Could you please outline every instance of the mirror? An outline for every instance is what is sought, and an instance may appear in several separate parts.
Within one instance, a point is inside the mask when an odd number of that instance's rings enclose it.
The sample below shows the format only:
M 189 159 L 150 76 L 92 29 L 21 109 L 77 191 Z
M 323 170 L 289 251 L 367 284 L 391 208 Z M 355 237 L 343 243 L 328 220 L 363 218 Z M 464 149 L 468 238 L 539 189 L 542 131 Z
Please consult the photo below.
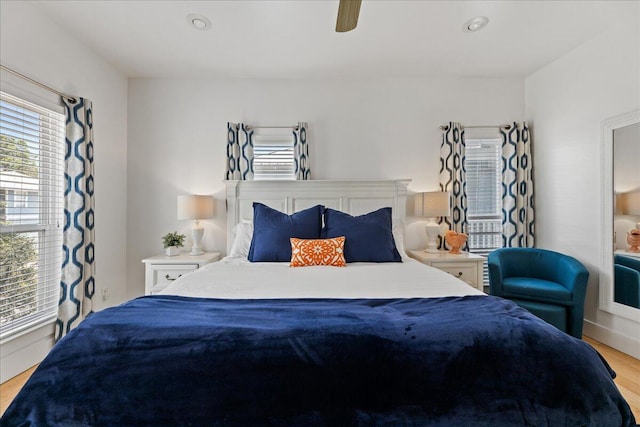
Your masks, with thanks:
M 640 322 L 640 309 L 624 297 L 630 292 L 621 290 L 636 286 L 635 277 L 630 278 L 620 266 L 626 267 L 627 260 L 631 259 L 631 266 L 636 261 L 640 262 L 640 252 L 636 252 L 632 246 L 635 238 L 628 239 L 628 233 L 640 228 L 640 110 L 607 119 L 602 123 L 603 195 L 603 205 L 602 268 L 600 278 L 600 309 Z

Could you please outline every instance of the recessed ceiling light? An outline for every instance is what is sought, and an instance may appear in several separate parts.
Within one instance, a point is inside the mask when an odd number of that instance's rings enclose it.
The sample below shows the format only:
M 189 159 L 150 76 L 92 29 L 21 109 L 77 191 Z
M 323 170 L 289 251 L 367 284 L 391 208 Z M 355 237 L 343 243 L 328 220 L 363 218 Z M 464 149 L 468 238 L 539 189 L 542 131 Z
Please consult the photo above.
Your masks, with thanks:
M 210 20 L 206 17 L 202 15 L 198 14 L 190 14 L 186 17 L 189 25 L 198 30 L 207 30 L 211 28 L 211 24 Z
M 479 16 L 471 19 L 466 22 L 463 26 L 463 32 L 475 32 L 479 31 L 484 28 L 485 28 L 489 21 L 488 17 L 483 16 Z

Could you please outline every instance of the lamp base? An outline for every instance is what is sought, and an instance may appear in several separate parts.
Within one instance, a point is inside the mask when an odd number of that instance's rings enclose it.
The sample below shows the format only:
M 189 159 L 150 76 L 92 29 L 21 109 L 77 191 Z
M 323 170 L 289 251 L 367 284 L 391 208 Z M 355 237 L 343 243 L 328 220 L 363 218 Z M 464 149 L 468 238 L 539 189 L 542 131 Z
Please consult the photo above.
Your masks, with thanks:
M 199 255 L 203 255 L 204 253 L 201 247 L 201 243 L 204 232 L 203 226 L 200 226 L 199 221 L 195 219 L 192 231 L 192 239 L 193 243 L 190 255 L 195 256 Z
M 439 253 L 437 245 L 437 239 L 440 232 L 440 225 L 435 222 L 435 218 L 430 218 L 425 228 L 427 237 L 427 244 L 425 252 L 430 253 Z

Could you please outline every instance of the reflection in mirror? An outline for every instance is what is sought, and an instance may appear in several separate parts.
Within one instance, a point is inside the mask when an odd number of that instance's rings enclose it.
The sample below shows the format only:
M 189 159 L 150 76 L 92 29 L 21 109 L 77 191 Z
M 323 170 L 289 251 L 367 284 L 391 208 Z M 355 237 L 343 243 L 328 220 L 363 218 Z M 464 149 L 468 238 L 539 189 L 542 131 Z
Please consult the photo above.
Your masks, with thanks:
M 640 122 L 613 129 L 613 180 L 614 200 L 613 227 L 614 261 L 613 276 L 614 289 L 613 296 L 614 302 L 638 309 L 640 309 L 640 166 Z
M 637 270 L 624 264 L 627 261 L 640 261 L 627 242 L 627 232 L 631 235 L 638 223 L 634 201 L 640 186 L 640 120 L 640 109 L 606 119 L 601 123 L 602 131 L 601 157 L 602 161 L 602 208 L 601 213 L 603 222 L 601 238 L 601 266 L 599 278 L 599 309 L 640 323 L 640 301 L 626 300 L 623 282 L 627 282 L 628 276 L 634 276 L 629 282 L 634 283 L 638 277 Z M 618 284 L 616 293 L 616 281 Z

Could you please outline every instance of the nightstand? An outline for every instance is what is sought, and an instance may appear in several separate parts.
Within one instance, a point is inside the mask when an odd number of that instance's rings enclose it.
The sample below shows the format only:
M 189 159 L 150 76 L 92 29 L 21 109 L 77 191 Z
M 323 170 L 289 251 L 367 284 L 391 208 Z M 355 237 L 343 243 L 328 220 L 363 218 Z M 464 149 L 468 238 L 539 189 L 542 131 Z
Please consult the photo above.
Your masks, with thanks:
M 188 272 L 193 271 L 205 265 L 219 260 L 221 255 L 218 251 L 196 256 L 185 254 L 174 256 L 159 255 L 141 260 L 145 265 L 145 295 L 149 295 L 157 293 L 165 288 L 175 280 Z
M 416 251 L 408 251 L 409 256 L 424 264 L 428 265 L 447 272 L 476 288 L 483 291 L 483 266 L 485 258 L 481 256 L 464 252 L 460 254 L 451 254 L 447 251 L 440 251 L 437 253 L 428 253 L 424 251 L 418 250 Z

